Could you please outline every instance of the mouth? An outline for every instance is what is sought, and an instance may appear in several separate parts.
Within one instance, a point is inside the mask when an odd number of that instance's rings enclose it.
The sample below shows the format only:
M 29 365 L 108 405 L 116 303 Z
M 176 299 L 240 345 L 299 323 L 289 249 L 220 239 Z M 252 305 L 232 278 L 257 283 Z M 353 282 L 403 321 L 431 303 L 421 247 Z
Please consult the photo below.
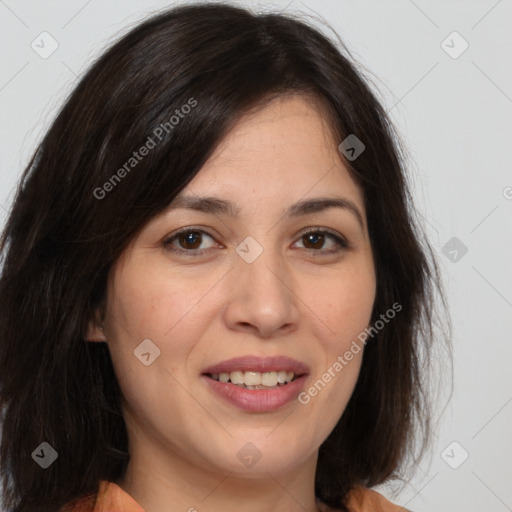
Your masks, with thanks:
M 254 356 L 246 356 L 224 361 L 204 369 L 201 375 L 211 392 L 230 405 L 246 412 L 255 413 L 270 413 L 281 409 L 294 401 L 304 388 L 309 374 L 309 369 L 304 363 L 284 356 L 270 357 L 265 358 Z
M 234 370 L 230 372 L 210 373 L 203 374 L 216 381 L 226 383 L 230 383 L 242 388 L 254 390 L 257 389 L 273 389 L 284 386 L 300 377 L 292 371 L 280 370 L 265 372 Z
M 286 386 L 301 377 L 309 373 L 309 369 L 304 363 L 285 356 L 264 357 L 252 356 L 245 356 L 223 361 L 205 369 L 201 374 L 215 381 L 223 383 L 229 383 L 241 388 L 253 390 L 260 389 L 273 389 Z

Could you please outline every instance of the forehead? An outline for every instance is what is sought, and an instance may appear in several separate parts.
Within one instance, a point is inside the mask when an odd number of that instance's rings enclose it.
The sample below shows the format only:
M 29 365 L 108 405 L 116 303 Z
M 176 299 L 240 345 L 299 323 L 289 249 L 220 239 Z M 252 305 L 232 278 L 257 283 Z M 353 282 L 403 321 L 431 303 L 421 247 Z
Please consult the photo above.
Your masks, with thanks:
M 294 148 L 286 155 L 292 158 L 294 154 L 299 158 L 311 153 L 318 154 L 319 150 L 327 150 L 335 154 L 337 147 L 336 137 L 333 132 L 333 128 L 324 103 L 315 96 L 297 93 L 278 96 L 269 102 L 255 108 L 243 115 L 234 125 L 218 146 L 215 152 L 215 156 L 220 159 L 226 159 L 234 155 L 240 157 L 240 151 L 244 150 L 261 152 L 266 150 L 265 156 L 273 156 L 269 153 L 270 149 L 276 155 L 285 154 L 285 148 Z M 303 147 L 304 151 L 296 153 L 298 147 Z
M 269 103 L 241 117 L 219 144 L 206 163 L 188 186 L 188 190 L 201 195 L 227 194 L 251 196 L 253 200 L 272 197 L 282 202 L 295 201 L 310 194 L 341 192 L 362 203 L 362 191 L 350 174 L 338 149 L 338 142 L 322 106 L 313 96 L 296 94 L 277 97 Z

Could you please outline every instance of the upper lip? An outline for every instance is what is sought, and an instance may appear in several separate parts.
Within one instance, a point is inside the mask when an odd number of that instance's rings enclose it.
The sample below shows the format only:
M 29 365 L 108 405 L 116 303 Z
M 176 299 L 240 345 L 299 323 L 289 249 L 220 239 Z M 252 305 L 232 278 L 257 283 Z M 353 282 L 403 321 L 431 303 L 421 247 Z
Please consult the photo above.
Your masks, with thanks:
M 203 374 L 231 373 L 233 371 L 252 371 L 264 373 L 274 371 L 281 371 L 294 372 L 294 374 L 299 376 L 309 373 L 309 369 L 305 363 L 296 360 L 285 356 L 263 357 L 251 356 L 250 355 L 226 360 L 204 369 Z

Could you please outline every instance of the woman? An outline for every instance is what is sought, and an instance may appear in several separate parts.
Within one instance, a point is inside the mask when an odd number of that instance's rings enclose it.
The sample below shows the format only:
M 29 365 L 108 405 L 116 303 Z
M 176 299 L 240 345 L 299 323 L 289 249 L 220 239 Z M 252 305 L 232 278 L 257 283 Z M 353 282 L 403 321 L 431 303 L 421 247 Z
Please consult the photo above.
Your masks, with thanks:
M 388 511 L 403 510 L 370 488 L 400 474 L 406 458 L 411 456 L 414 430 L 421 432 L 420 452 L 427 447 L 429 419 L 424 371 L 432 341 L 432 294 L 440 279 L 429 248 L 415 224 L 398 143 L 384 111 L 354 67 L 327 38 L 303 22 L 278 14 L 255 15 L 241 8 L 211 3 L 175 8 L 141 23 L 99 58 L 72 93 L 34 155 L 23 176 L 0 245 L 4 263 L 0 283 L 0 396 L 3 430 L 0 458 L 3 478 L 3 505 L 6 510 L 119 511 L 229 510 Z

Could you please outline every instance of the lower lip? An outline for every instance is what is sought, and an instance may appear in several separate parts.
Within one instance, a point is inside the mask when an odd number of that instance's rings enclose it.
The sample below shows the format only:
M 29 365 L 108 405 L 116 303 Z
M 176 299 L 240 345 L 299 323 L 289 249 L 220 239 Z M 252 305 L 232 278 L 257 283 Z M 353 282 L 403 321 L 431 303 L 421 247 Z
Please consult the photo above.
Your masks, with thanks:
M 257 389 L 253 390 L 242 388 L 234 384 L 217 381 L 203 374 L 202 377 L 213 390 L 229 403 L 243 410 L 250 412 L 271 412 L 277 410 L 297 398 L 304 386 L 306 375 L 302 375 L 286 385 L 275 388 L 267 389 Z

